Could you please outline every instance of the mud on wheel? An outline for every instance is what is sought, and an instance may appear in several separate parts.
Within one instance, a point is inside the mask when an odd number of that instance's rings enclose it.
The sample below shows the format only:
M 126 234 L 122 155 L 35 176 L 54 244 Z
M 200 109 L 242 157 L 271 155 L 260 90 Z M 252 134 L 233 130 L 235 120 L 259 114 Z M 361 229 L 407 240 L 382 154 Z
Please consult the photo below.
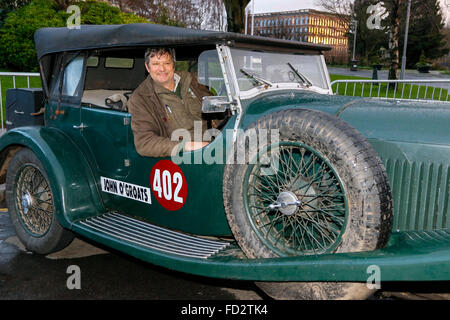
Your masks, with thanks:
M 227 164 L 224 175 L 224 203 L 227 216 L 232 232 L 245 254 L 250 258 L 262 258 L 373 250 L 384 246 L 390 233 L 392 221 L 392 198 L 386 173 L 380 159 L 369 143 L 354 129 L 344 122 L 330 115 L 317 111 L 298 109 L 283 111 L 269 115 L 252 124 L 247 130 L 257 130 L 257 137 L 262 130 L 279 130 L 279 142 L 269 139 L 267 143 L 257 145 L 255 152 L 250 151 L 244 164 Z M 363 299 L 373 292 L 360 283 L 307 283 L 302 282 L 276 283 L 256 283 L 272 297 L 284 299 Z M 238 159 L 239 148 L 235 147 L 235 158 Z
M 53 195 L 46 172 L 39 160 L 31 150 L 26 148 L 17 152 L 13 157 L 8 167 L 6 181 L 6 200 L 11 219 L 17 235 L 26 248 L 36 253 L 46 254 L 60 250 L 69 244 L 73 239 L 73 234 L 69 231 L 62 228 L 57 220 L 56 215 Z

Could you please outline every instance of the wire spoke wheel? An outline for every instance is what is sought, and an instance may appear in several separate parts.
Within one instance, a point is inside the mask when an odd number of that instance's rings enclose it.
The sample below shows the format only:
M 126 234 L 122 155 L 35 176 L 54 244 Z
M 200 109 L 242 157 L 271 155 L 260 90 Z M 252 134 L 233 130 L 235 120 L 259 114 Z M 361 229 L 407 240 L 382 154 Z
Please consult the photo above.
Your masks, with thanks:
M 52 223 L 54 206 L 53 205 L 53 197 L 47 180 L 37 167 L 31 164 L 27 164 L 20 169 L 16 177 L 16 186 L 14 190 L 14 198 L 19 218 L 26 230 L 34 236 L 44 236 L 48 231 Z
M 316 255 L 375 250 L 384 246 L 389 236 L 392 224 L 392 197 L 388 179 L 383 165 L 375 150 L 363 136 L 342 120 L 323 112 L 304 109 L 287 109 L 266 115 L 252 123 L 243 135 L 243 139 L 255 132 L 254 136 L 263 136 L 259 143 L 252 142 L 248 138 L 247 149 L 248 157 L 244 164 L 229 163 L 225 168 L 223 181 L 224 203 L 227 219 L 234 236 L 240 247 L 248 258 L 253 259 Z M 306 273 L 290 275 L 299 281 L 269 282 L 256 282 L 268 295 L 276 299 L 364 299 L 374 292 L 363 283 L 347 282 L 330 282 L 311 268 Z M 302 258 L 291 261 L 305 267 Z M 237 146 L 234 151 L 235 159 L 241 151 Z M 273 130 L 279 133 L 278 138 L 273 138 Z
M 5 197 L 12 223 L 19 239 L 29 251 L 40 254 L 47 254 L 58 251 L 66 247 L 73 240 L 74 236 L 72 232 L 63 228 L 59 222 L 57 215 L 57 209 L 54 191 L 46 171 L 39 158 L 35 155 L 33 151 L 27 148 L 21 148 L 12 157 L 8 166 L 6 177 L 6 184 Z
M 279 146 L 266 148 L 259 155 L 261 162 L 248 167 L 244 180 L 244 187 L 246 212 L 254 230 L 263 243 L 281 256 L 290 255 L 296 255 L 319 254 L 331 252 L 339 245 L 342 235 L 345 229 L 347 213 L 347 202 L 344 189 L 338 176 L 329 163 L 319 152 L 298 142 L 282 142 Z

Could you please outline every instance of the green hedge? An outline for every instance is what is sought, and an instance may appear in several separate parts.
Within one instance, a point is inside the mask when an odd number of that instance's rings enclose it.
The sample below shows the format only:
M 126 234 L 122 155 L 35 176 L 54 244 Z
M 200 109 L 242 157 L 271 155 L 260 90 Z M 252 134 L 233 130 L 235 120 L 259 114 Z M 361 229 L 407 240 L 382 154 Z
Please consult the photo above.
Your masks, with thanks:
M 0 67 L 13 71 L 19 71 L 34 72 L 38 70 L 38 63 L 33 38 L 34 33 L 37 29 L 45 27 L 65 27 L 70 14 L 60 10 L 53 0 L 34 0 L 29 4 L 24 6 L 16 10 L 9 12 L 0 30 Z M 123 13 L 117 8 L 104 3 L 95 1 L 79 2 L 75 2 L 71 3 L 77 5 L 81 8 L 81 24 L 122 24 L 142 22 L 147 22 L 145 19 L 132 14 Z

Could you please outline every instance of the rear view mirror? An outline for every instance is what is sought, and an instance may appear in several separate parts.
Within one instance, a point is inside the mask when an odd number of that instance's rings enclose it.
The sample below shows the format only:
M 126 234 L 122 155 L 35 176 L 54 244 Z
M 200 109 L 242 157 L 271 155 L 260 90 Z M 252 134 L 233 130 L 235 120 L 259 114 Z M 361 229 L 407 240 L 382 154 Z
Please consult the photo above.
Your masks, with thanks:
M 202 112 L 205 113 L 222 113 L 226 111 L 232 104 L 232 102 L 228 101 L 228 97 L 224 96 L 205 96 L 207 97 L 203 97 L 202 108 Z

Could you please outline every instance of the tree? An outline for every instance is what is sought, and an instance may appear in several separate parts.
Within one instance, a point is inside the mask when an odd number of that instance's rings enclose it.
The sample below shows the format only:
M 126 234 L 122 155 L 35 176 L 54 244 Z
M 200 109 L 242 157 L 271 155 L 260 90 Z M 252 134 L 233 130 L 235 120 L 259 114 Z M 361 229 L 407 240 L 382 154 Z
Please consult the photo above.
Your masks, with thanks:
M 147 22 L 144 18 L 121 12 L 119 8 L 112 6 L 102 2 L 98 2 L 94 0 L 71 2 L 69 3 L 80 7 L 81 13 L 81 24 L 119 24 L 141 22 Z
M 398 79 L 398 73 L 400 65 L 400 56 L 403 46 L 406 18 L 408 0 L 385 0 L 381 2 L 377 0 L 355 0 L 353 6 L 348 5 L 349 0 L 316 0 L 326 10 L 336 13 L 342 13 L 347 14 L 358 21 L 358 28 L 357 51 L 364 60 L 368 61 L 377 54 L 381 47 L 389 48 L 389 79 Z M 438 0 L 412 0 L 408 38 L 407 59 L 407 66 L 412 67 L 418 61 L 422 49 L 429 58 L 436 58 L 448 53 L 448 49 L 445 43 L 443 31 L 443 20 Z M 382 4 L 387 12 L 387 16 L 381 22 L 382 30 L 374 29 L 368 29 L 366 25 L 369 18 L 367 11 L 368 7 L 377 3 Z
M 347 23 L 350 23 L 353 17 L 355 5 L 355 2 L 362 2 L 357 0 L 356 1 L 352 0 L 316 0 L 314 4 L 322 8 L 326 11 L 334 14 Z
M 434 0 L 413 0 L 411 6 L 411 14 L 407 50 L 407 67 L 413 68 L 418 61 L 422 52 L 426 55 L 428 59 L 435 59 L 447 54 L 449 51 L 445 38 L 444 27 L 444 20 L 438 1 Z M 399 41 L 400 48 L 403 48 L 404 39 L 402 36 Z M 405 27 L 402 23 L 400 29 L 401 34 L 404 34 Z M 400 19 L 405 20 L 406 18 L 404 13 Z
M 224 5 L 222 0 L 157 0 L 104 0 L 118 7 L 121 11 L 134 13 L 151 21 L 159 24 L 181 26 L 197 29 L 224 30 L 225 24 L 225 19 L 224 15 L 225 11 Z
M 3 9 L 16 9 L 21 7 L 29 3 L 32 0 L 0 0 L 0 8 Z
M 202 22 L 200 28 L 203 29 L 225 31 L 226 25 L 226 15 L 225 8 L 224 4 L 222 0 L 199 0 L 199 17 Z
M 227 17 L 227 29 L 229 32 L 244 33 L 245 29 L 245 9 L 248 4 L 251 0 L 222 0 L 225 6 Z
M 29 4 L 10 12 L 4 22 L 3 26 L 0 30 L 0 64 L 9 69 L 20 71 L 34 71 L 38 70 L 38 65 L 33 38 L 34 32 L 38 29 L 44 27 L 65 27 L 70 14 L 66 13 L 65 9 L 61 9 L 61 3 L 58 4 L 52 0 L 32 0 Z M 70 3 L 80 6 L 81 11 L 81 20 L 82 24 L 120 24 L 134 22 L 146 22 L 146 20 L 128 13 L 122 13 L 118 8 L 110 6 L 105 3 L 96 2 L 92 1 L 82 1 Z
M 34 32 L 39 28 L 44 27 L 60 27 L 65 25 L 66 17 L 62 12 L 58 12 L 57 8 L 54 2 L 50 0 L 34 0 L 29 4 L 9 13 L 6 18 L 3 26 L 0 30 L 0 63 L 9 69 L 21 71 L 36 71 L 37 67 L 36 54 L 33 39 Z
M 0 28 L 1 28 L 7 15 L 10 11 L 15 10 L 29 3 L 32 0 L 0 0 Z
M 376 5 L 379 1 L 355 0 L 351 15 L 353 20 L 357 21 L 357 31 L 356 52 L 360 57 L 361 62 L 365 64 L 370 64 L 379 58 L 379 49 L 382 47 L 387 47 L 387 34 L 386 29 L 368 28 L 376 21 L 372 21 L 374 11 L 370 11 L 370 6 Z M 353 43 L 355 33 L 349 34 L 349 43 Z
M 70 0 L 52 0 L 56 3 L 58 11 L 59 10 L 63 10 L 65 11 L 68 7 L 72 1 Z
M 152 0 L 109 0 L 108 2 L 113 5 L 117 6 L 122 12 L 131 12 L 142 17 L 146 18 L 150 18 L 152 12 L 156 12 L 158 8 L 158 1 Z
M 187 27 L 192 28 L 199 28 L 201 21 L 197 3 L 199 0 L 194 1 L 176 0 L 127 0 L 109 0 L 110 3 L 119 7 L 123 11 L 130 12 L 145 18 L 155 23 L 166 25 Z
M 400 52 L 399 47 L 400 29 L 400 21 L 401 11 L 407 10 L 405 4 L 408 1 L 400 0 L 385 0 L 385 7 L 389 14 L 386 27 L 389 32 L 390 37 L 389 38 L 390 66 L 389 68 L 388 79 L 394 80 L 398 80 L 398 71 L 400 64 Z

